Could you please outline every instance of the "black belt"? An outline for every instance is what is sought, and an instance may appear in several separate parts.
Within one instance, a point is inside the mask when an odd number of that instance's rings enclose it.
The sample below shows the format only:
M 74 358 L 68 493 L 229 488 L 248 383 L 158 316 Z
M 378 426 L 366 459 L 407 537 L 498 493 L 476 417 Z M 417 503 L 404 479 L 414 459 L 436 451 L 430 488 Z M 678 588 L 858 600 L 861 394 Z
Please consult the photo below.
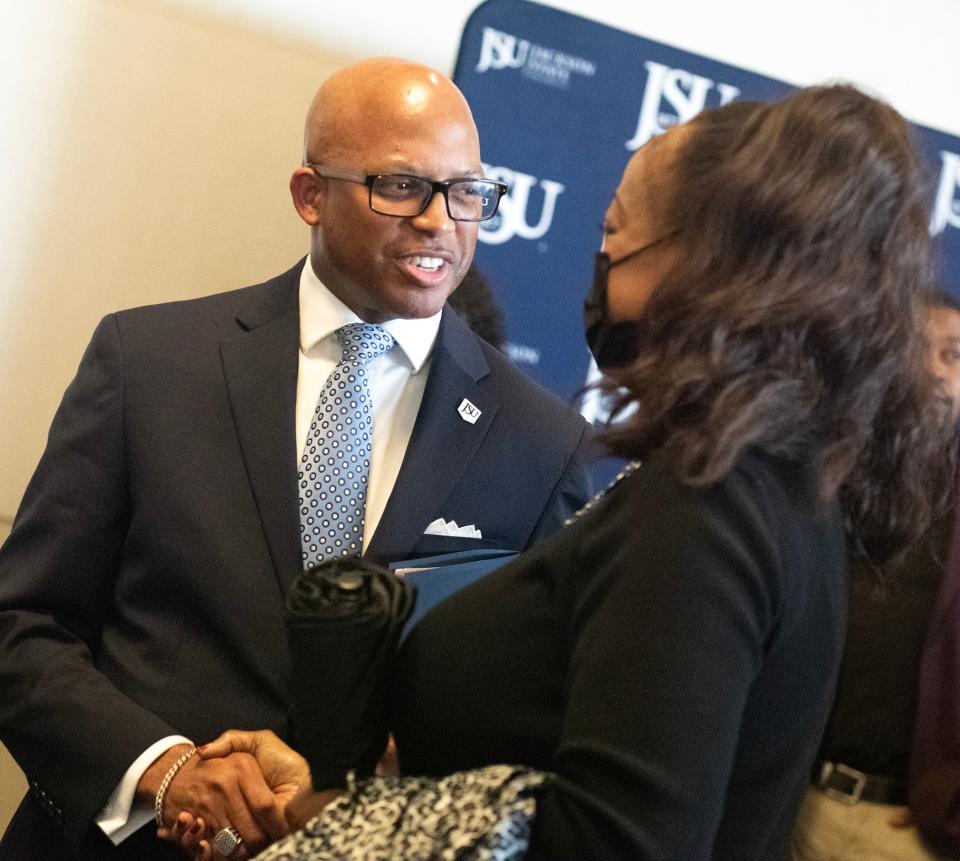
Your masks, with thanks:
M 885 804 L 906 805 L 908 794 L 906 782 L 882 776 L 867 774 L 844 764 L 819 760 L 814 763 L 812 774 L 812 784 L 831 797 L 851 805 L 861 800 Z

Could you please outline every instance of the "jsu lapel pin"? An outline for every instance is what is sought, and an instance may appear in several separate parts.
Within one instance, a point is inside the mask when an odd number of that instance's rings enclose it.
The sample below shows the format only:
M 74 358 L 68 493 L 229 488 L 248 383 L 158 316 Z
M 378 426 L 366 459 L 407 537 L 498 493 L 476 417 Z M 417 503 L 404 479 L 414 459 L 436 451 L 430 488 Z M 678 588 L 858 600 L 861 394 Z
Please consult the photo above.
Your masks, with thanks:
M 482 413 L 481 410 L 471 403 L 468 399 L 464 398 L 458 408 L 458 412 L 463 420 L 474 425 Z

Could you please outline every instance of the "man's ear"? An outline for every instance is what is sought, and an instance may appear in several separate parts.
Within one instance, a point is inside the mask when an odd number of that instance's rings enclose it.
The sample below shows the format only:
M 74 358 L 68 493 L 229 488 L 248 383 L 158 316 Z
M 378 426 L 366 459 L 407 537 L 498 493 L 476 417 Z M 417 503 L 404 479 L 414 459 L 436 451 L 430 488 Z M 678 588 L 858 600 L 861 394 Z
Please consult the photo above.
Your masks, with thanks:
M 316 226 L 322 217 L 323 199 L 321 184 L 323 180 L 308 167 L 299 167 L 293 171 L 290 181 L 290 189 L 293 203 L 299 215 L 308 225 Z

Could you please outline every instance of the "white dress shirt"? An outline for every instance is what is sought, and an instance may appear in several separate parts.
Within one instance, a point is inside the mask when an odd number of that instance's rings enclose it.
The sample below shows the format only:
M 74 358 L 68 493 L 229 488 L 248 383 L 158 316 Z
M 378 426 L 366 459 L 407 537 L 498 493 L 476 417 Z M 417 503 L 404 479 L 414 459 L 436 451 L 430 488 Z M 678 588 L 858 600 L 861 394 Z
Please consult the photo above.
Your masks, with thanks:
M 381 324 L 397 341 L 393 348 L 367 365 L 373 410 L 373 436 L 363 536 L 363 549 L 368 546 L 382 515 L 400 469 L 420 406 L 429 370 L 430 358 L 438 332 L 441 314 L 422 319 L 394 319 Z M 296 415 L 297 451 L 302 453 L 322 387 L 342 354 L 335 331 L 345 325 L 362 321 L 352 311 L 323 286 L 307 260 L 301 275 L 299 300 L 300 306 L 300 347 L 298 373 Z
M 400 469 L 423 396 L 432 352 L 438 333 L 441 313 L 421 319 L 394 319 L 381 324 L 396 339 L 394 347 L 367 365 L 373 411 L 373 435 L 363 535 L 363 549 L 367 547 L 380 521 Z M 362 320 L 328 290 L 315 274 L 308 258 L 301 273 L 299 292 L 300 334 L 296 404 L 296 440 L 298 453 L 302 452 L 321 391 L 341 355 L 336 329 Z M 133 807 L 135 787 L 151 763 L 172 746 L 190 741 L 182 736 L 171 736 L 156 741 L 133 763 L 111 795 L 95 821 L 116 846 L 154 817 L 153 807 Z

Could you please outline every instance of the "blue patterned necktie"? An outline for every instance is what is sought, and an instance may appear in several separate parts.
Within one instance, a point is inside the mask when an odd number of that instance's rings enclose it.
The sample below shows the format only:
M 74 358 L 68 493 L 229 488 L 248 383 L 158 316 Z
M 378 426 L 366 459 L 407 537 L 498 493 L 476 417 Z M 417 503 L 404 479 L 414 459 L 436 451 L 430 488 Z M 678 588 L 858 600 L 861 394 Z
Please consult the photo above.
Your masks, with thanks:
M 363 323 L 353 323 L 339 328 L 336 333 L 342 352 L 342 357 L 329 376 L 320 395 L 301 458 L 299 472 L 301 539 L 304 568 L 336 556 L 359 555 L 361 551 L 372 438 L 372 405 L 366 364 L 387 352 L 394 344 L 394 338 L 380 326 Z

